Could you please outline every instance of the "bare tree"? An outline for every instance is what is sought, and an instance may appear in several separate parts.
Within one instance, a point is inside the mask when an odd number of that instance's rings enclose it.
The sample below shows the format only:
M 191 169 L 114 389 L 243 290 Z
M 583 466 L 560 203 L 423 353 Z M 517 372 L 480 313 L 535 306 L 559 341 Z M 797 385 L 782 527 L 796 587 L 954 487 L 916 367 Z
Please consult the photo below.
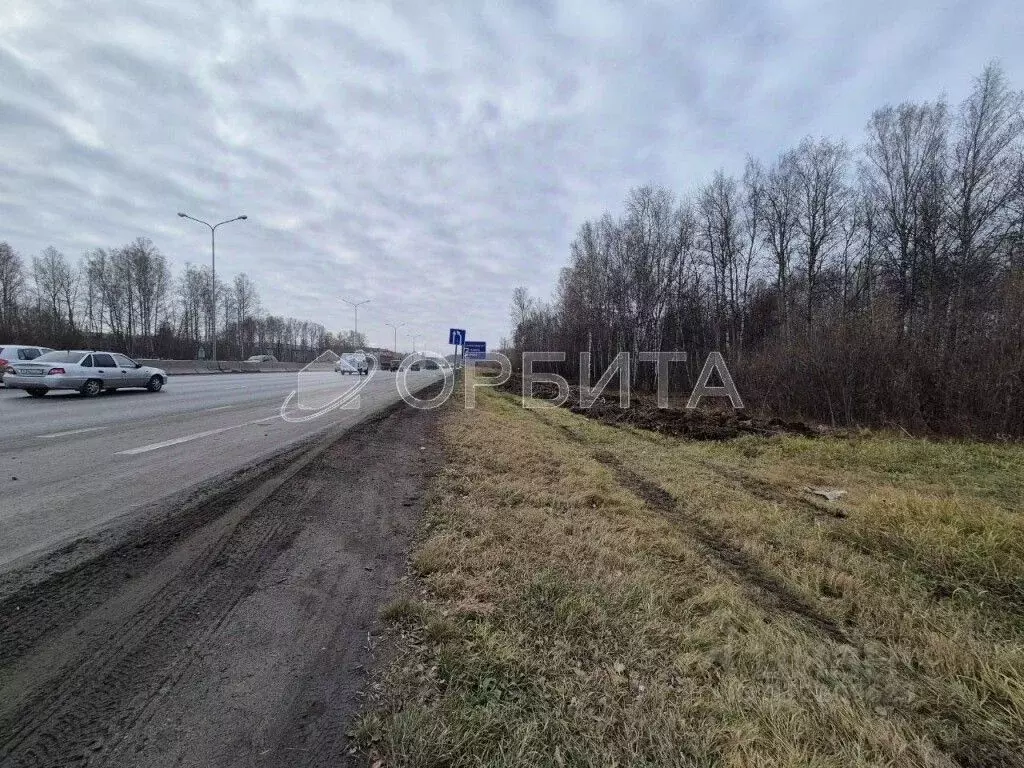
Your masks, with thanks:
M 235 324 L 240 357 L 245 359 L 247 351 L 254 342 L 254 326 L 251 320 L 260 312 L 260 302 L 256 286 L 246 273 L 241 273 L 235 277 L 233 284 L 233 303 L 235 314 L 234 320 Z
M 132 294 L 135 303 L 134 312 L 138 320 L 133 323 L 147 346 L 151 346 L 151 341 L 163 313 L 170 281 L 170 277 L 165 258 L 148 238 L 138 238 L 123 249 L 125 256 L 131 263 L 131 278 L 134 284 Z
M 672 279 L 675 275 L 679 256 L 679 213 L 672 195 L 667 189 L 646 186 L 632 189 L 626 199 L 626 212 L 621 225 L 623 247 L 618 252 L 619 258 L 617 270 L 622 288 L 620 294 L 622 314 L 626 321 L 623 334 L 629 339 L 629 349 L 634 352 L 644 349 L 660 348 L 660 334 L 668 301 L 672 295 Z
M 744 240 L 745 244 L 742 259 L 739 265 L 738 284 L 739 304 L 733 308 L 739 319 L 738 337 L 739 345 L 736 355 L 741 355 L 746 329 L 746 314 L 743 308 L 748 304 L 750 296 L 750 282 L 759 258 L 763 227 L 766 216 L 765 181 L 764 173 L 760 163 L 748 156 L 743 179 L 741 208 L 743 219 Z
M 811 323 L 816 297 L 818 280 L 829 254 L 829 250 L 840 233 L 849 198 L 849 191 L 846 176 L 849 152 L 845 144 L 824 139 L 816 141 L 809 138 L 802 141 L 795 154 L 795 168 L 799 193 L 797 228 L 800 234 L 800 254 L 803 260 L 803 274 L 806 292 L 806 320 Z
M 1017 195 L 1018 144 L 1024 130 L 1024 93 L 1010 89 L 1000 67 L 993 63 L 988 65 L 977 79 L 973 91 L 961 106 L 956 139 L 952 151 L 949 215 L 953 240 L 953 264 L 957 306 L 962 307 L 972 286 L 979 288 L 988 284 L 996 264 L 995 259 L 1014 223 L 1011 204 Z
M 700 222 L 700 232 L 699 243 L 711 272 L 713 296 L 713 322 L 716 336 L 728 351 L 737 341 L 740 294 L 739 273 L 744 244 L 742 213 L 742 201 L 736 180 L 719 169 L 710 182 L 702 188 L 698 195 L 697 209 Z
M 12 332 L 17 321 L 19 303 L 22 298 L 25 285 L 24 266 L 21 258 L 15 250 L 6 242 L 0 242 L 0 331 L 7 333 Z
M 798 234 L 799 187 L 796 169 L 796 156 L 792 152 L 782 155 L 768 173 L 765 181 L 763 193 L 763 218 L 764 240 L 775 262 L 775 275 L 778 288 L 779 309 L 784 329 L 788 328 L 790 293 L 789 277 L 791 271 L 795 245 Z
M 512 303 L 511 320 L 513 325 L 517 325 L 521 322 L 526 319 L 533 306 L 533 301 L 529 295 L 528 290 L 523 286 L 518 286 L 513 290 L 512 297 Z
M 868 127 L 868 138 L 861 170 L 865 188 L 881 218 L 875 242 L 885 256 L 885 267 L 897 290 L 905 323 L 909 325 L 912 312 L 917 302 L 921 279 L 919 262 L 920 254 L 916 248 L 922 228 L 921 216 L 936 168 L 942 161 L 947 120 L 945 106 L 942 102 L 918 105 L 905 103 L 897 107 L 888 106 L 874 112 Z
M 46 306 L 54 322 L 73 330 L 75 326 L 75 310 L 78 286 L 77 270 L 70 264 L 62 253 L 51 246 L 44 249 L 40 256 L 33 259 L 33 276 L 38 297 Z

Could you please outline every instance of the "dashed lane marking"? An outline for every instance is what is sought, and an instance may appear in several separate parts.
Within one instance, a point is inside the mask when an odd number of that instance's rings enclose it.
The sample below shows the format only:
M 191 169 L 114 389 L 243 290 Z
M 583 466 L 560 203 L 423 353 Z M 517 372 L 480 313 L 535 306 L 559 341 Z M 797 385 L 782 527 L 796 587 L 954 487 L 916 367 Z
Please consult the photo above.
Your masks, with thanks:
M 96 426 L 98 427 L 84 428 L 47 434 L 37 436 L 41 439 L 48 439 L 64 437 L 74 435 L 98 431 L 108 428 L 103 426 Z
M 129 456 L 141 454 L 209 437 L 246 426 L 270 424 L 276 417 L 266 418 L 244 422 L 240 424 L 205 431 L 146 445 L 131 449 L 116 452 L 115 455 L 125 455 Z

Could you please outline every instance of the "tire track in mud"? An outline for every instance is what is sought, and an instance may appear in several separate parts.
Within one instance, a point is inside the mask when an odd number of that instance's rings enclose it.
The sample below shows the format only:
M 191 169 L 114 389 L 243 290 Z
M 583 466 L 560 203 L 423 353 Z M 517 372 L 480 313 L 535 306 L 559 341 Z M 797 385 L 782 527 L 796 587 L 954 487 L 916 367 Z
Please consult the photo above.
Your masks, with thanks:
M 365 639 L 391 584 L 400 576 L 420 505 L 404 506 L 410 496 L 421 497 L 429 468 L 439 462 L 440 448 L 428 450 L 424 433 L 437 419 L 430 413 L 393 408 L 361 424 L 340 439 L 337 434 L 294 456 L 218 500 L 146 526 L 100 557 L 15 591 L 3 604 L 3 629 L 17 640 L 0 655 L 0 766 L 180 764 L 186 754 L 205 754 L 187 763 L 251 765 L 257 756 L 270 755 L 270 765 L 336 765 L 344 759 L 345 725 L 355 703 L 367 650 Z M 269 584 L 295 583 L 280 606 L 282 616 L 300 615 L 296 627 L 276 617 L 273 603 L 266 614 L 268 645 L 249 650 L 267 681 L 266 688 L 248 682 L 245 626 L 237 613 L 256 599 L 266 599 Z M 233 663 L 234 688 L 212 678 L 203 660 L 217 654 Z M 262 707 L 261 718 L 230 710 L 239 685 L 251 711 Z M 178 732 L 194 734 L 194 743 L 183 744 L 167 739 L 168 723 Z M 361 503 L 352 509 L 337 500 L 350 491 Z M 198 698 L 208 710 L 205 714 L 190 709 Z M 296 552 L 300 541 L 313 552 Z M 223 744 L 235 744 L 234 752 L 223 752 Z
M 209 630 L 190 640 L 194 627 L 214 627 L 249 590 L 273 557 L 289 545 L 299 531 L 299 521 L 278 516 L 299 499 L 286 489 L 256 514 L 243 520 L 155 594 L 130 620 L 98 644 L 71 674 L 58 678 L 54 685 L 21 706 L 11 718 L 0 721 L 0 733 L 10 734 L 0 752 L 15 758 L 15 765 L 51 765 L 74 761 L 84 765 L 91 764 L 90 754 L 106 748 L 140 713 L 142 707 L 155 696 L 164 695 L 182 651 L 202 642 Z M 87 752 L 64 751 L 44 735 L 48 732 L 60 734 L 58 742 L 83 746 L 88 741 Z M 157 691 L 151 691 L 153 676 L 160 677 Z
M 648 507 L 683 527 L 719 565 L 734 574 L 741 584 L 754 588 L 755 601 L 763 606 L 793 615 L 819 633 L 838 643 L 853 645 L 845 632 L 830 618 L 822 614 L 802 596 L 737 546 L 707 526 L 706 522 L 686 513 L 680 502 L 667 491 L 625 467 L 613 455 L 603 452 L 596 452 L 594 458 L 612 470 L 619 482 L 645 501 Z
M 840 506 L 826 506 L 799 494 L 780 488 L 750 474 L 706 460 L 694 460 L 702 467 L 728 481 L 734 487 L 746 492 L 762 500 L 786 506 L 790 506 L 805 510 L 816 519 L 824 517 L 836 519 L 846 519 L 849 513 Z M 558 429 L 575 442 L 582 442 L 581 437 L 565 424 L 555 424 L 538 414 L 536 415 L 547 425 Z M 652 442 L 655 438 L 638 429 L 637 435 Z
M 611 453 L 601 450 L 589 450 L 591 456 L 613 472 L 618 482 L 643 500 L 648 507 L 684 529 L 701 547 L 719 567 L 733 574 L 739 583 L 750 589 L 755 603 L 793 616 L 805 626 L 837 643 L 854 646 L 844 630 L 831 619 L 820 612 L 795 590 L 722 535 L 709 526 L 707 521 L 687 512 L 684 505 L 665 489 L 627 468 Z M 557 429 L 577 444 L 585 446 L 586 442 L 567 425 L 553 423 L 535 410 L 530 410 L 536 417 L 548 426 Z
M 767 502 L 803 509 L 816 519 L 826 517 L 840 520 L 845 519 L 850 515 L 840 506 L 825 506 L 800 495 L 778 487 L 768 482 L 738 470 L 720 465 L 710 461 L 698 461 L 700 465 L 709 471 L 730 482 L 733 486 Z
M 309 447 L 307 441 L 258 468 L 245 468 L 221 482 L 221 491 L 212 499 L 210 489 L 195 492 L 172 514 L 150 521 L 128 538 L 96 556 L 38 580 L 28 579 L 29 583 L 14 590 L 0 601 L 0 636 L 4 641 L 0 646 L 0 685 L 3 680 L 3 670 L 55 630 L 102 604 L 134 574 L 146 571 L 161 560 L 188 535 L 226 514 L 229 509 L 255 491 L 266 479 L 280 473 Z M 81 545 L 75 542 L 61 548 L 45 559 L 52 561 L 71 556 Z

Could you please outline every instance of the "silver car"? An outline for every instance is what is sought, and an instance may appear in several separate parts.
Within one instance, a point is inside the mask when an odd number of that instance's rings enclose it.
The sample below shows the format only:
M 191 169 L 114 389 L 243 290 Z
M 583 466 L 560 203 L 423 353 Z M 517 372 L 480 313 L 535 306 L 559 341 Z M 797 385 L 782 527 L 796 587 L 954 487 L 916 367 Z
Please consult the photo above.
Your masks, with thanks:
M 43 354 L 51 351 L 51 349 L 44 347 L 10 344 L 0 344 L 0 383 L 2 383 L 5 371 L 8 366 L 18 361 L 25 361 L 32 360 Z
M 101 391 L 135 387 L 147 389 L 152 392 L 159 392 L 167 381 L 167 373 L 161 369 L 142 365 L 119 353 L 79 350 L 75 351 L 54 351 L 43 354 L 31 361 L 17 361 L 8 364 L 4 381 L 7 387 L 24 389 L 33 397 L 43 397 L 50 389 L 65 390 L 75 390 L 88 397 L 97 396 Z

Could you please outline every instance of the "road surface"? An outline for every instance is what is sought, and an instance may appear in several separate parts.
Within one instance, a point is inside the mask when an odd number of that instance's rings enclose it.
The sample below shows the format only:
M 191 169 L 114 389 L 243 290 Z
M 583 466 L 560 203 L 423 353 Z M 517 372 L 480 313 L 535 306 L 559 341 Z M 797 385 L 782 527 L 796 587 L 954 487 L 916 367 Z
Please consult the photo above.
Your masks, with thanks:
M 296 373 L 240 374 L 172 377 L 162 393 L 126 389 L 89 399 L 74 393 L 53 392 L 38 400 L 19 390 L 0 389 L 0 572 L 22 564 L 44 552 L 124 518 L 160 509 L 192 488 L 223 478 L 327 429 L 358 422 L 399 399 L 394 373 L 378 371 L 361 390 L 359 410 L 336 410 L 305 423 L 289 423 L 278 414 L 285 397 L 298 386 Z M 322 403 L 367 379 L 324 372 L 304 375 L 302 391 Z M 409 372 L 407 381 L 414 390 L 440 378 L 436 371 Z

